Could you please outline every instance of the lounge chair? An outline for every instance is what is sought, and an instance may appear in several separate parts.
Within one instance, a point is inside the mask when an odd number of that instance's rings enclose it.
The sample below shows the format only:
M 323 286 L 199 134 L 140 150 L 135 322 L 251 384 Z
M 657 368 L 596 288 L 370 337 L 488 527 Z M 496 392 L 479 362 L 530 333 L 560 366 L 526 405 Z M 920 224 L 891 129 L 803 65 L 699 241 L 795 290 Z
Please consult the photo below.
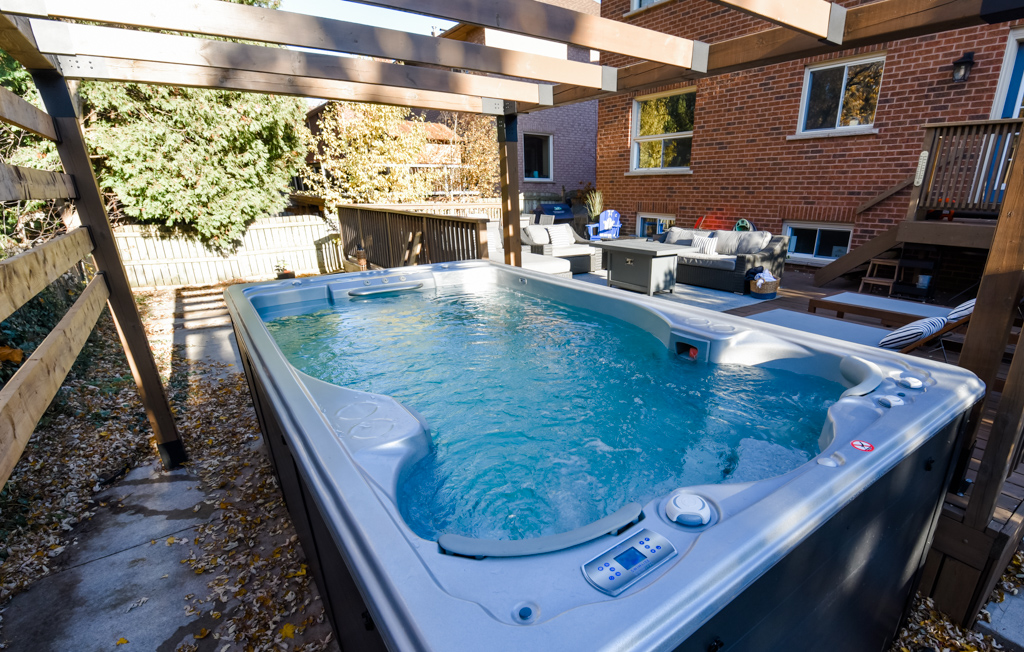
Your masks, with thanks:
M 945 317 L 950 312 L 949 308 L 873 295 L 845 292 L 816 299 L 811 299 L 808 306 L 808 312 L 815 313 L 819 310 L 835 311 L 841 320 L 845 314 L 856 315 L 879 319 L 882 325 L 896 327 L 924 318 L 933 317 Z
M 970 313 L 949 322 L 943 317 L 929 317 L 918 321 L 922 322 L 941 323 L 941 327 L 931 331 L 925 327 L 923 334 L 915 339 L 899 339 L 898 334 L 902 331 L 909 331 L 919 322 L 913 322 L 893 331 L 873 326 L 811 314 L 781 309 L 776 309 L 750 316 L 752 320 L 868 346 L 897 350 L 901 353 L 908 353 L 932 341 L 937 341 L 942 350 L 945 360 L 944 336 L 969 322 Z M 898 346 L 882 346 L 887 337 L 903 344 Z
M 581 237 L 567 224 L 558 224 L 552 226 L 528 225 L 522 231 L 522 244 L 529 249 L 531 253 L 546 256 L 552 256 L 569 261 L 573 275 L 602 270 L 601 250 L 589 246 L 589 240 Z

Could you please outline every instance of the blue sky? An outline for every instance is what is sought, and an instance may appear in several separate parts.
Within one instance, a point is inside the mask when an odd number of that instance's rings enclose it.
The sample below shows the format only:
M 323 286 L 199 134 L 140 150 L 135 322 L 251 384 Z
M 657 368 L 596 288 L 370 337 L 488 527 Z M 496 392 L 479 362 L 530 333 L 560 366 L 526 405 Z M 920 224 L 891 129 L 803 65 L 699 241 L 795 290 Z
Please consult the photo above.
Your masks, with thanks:
M 376 26 L 429 35 L 434 27 L 444 30 L 456 23 L 435 18 L 339 0 L 282 0 L 280 8 L 287 11 L 366 24 Z

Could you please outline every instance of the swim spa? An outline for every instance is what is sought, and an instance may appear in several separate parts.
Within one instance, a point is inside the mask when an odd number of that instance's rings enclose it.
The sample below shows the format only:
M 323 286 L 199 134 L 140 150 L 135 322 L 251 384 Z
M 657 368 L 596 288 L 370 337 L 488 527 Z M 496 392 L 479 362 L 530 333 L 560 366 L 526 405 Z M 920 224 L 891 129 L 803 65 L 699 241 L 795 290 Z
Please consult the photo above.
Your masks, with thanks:
M 962 416 L 984 392 L 976 377 L 958 368 L 750 322 L 734 317 L 484 262 L 466 262 L 231 287 L 226 296 L 260 422 L 291 515 L 344 649 L 426 649 L 733 650 L 806 649 L 810 640 L 849 650 L 882 649 L 895 630 L 931 537 Z M 401 332 L 425 311 L 401 306 L 400 297 L 413 296 L 439 304 L 451 297 L 521 296 L 543 305 L 566 306 L 547 325 L 564 336 L 549 347 L 574 352 L 595 343 L 576 337 L 569 316 L 613 334 L 609 319 L 636 333 L 597 342 L 607 354 L 597 376 L 639 348 L 643 355 L 615 374 L 644 388 L 644 368 L 660 370 L 638 404 L 568 391 L 556 383 L 581 372 L 534 364 L 535 380 L 506 388 L 512 403 L 490 411 L 504 422 L 491 429 L 473 420 L 488 410 L 455 395 L 450 408 L 437 409 L 447 392 L 404 392 L 402 375 L 381 373 L 363 353 L 371 349 L 394 353 L 411 375 L 429 370 L 432 361 L 416 348 L 415 332 Z M 454 517 L 417 522 L 411 499 L 437 491 L 432 459 L 451 445 L 443 438 L 466 422 L 471 432 L 486 430 L 485 449 L 513 435 L 529 437 L 546 419 L 529 392 L 550 385 L 557 411 L 546 416 L 553 423 L 575 422 L 547 438 L 566 437 L 565 453 L 534 460 L 541 486 L 519 492 L 543 495 L 535 511 L 513 496 L 483 524 L 465 519 L 482 500 L 530 484 L 520 476 L 487 486 Z M 756 393 L 768 398 L 739 424 L 719 424 L 712 443 L 736 433 L 735 448 L 770 449 L 774 454 L 723 464 L 712 454 L 712 471 L 693 472 L 694 460 L 709 454 L 707 445 L 671 450 L 675 419 L 729 394 L 731 375 L 754 375 Z M 306 321 L 326 316 L 354 333 L 370 332 L 382 313 L 401 328 L 374 341 L 361 335 L 344 347 L 322 345 Z M 794 395 L 813 398 L 805 412 L 815 433 L 786 431 L 786 423 L 801 420 L 765 390 L 774 385 L 784 395 L 801 376 L 814 386 Z M 479 384 L 471 372 L 504 374 L 502 351 L 479 359 L 462 340 L 451 339 L 466 351 L 453 383 Z M 683 399 L 672 413 L 657 411 L 690 391 L 672 375 L 720 374 L 689 403 Z M 488 462 L 491 468 L 530 466 L 515 459 L 522 443 L 513 437 L 513 449 Z M 543 334 L 544 314 L 526 320 L 514 312 L 508 320 L 529 326 L 531 343 Z M 593 425 L 606 402 L 627 404 L 614 423 Z M 587 503 L 563 523 L 520 512 L 565 512 L 571 503 Z M 597 499 L 545 502 L 580 484 Z M 518 398 L 543 415 L 539 422 L 518 423 Z M 649 457 L 642 453 L 649 435 L 650 448 L 670 449 L 668 456 Z M 479 313 L 500 314 L 504 304 L 484 302 Z M 766 471 L 762 461 L 780 459 L 780 471 Z M 776 403 L 783 416 L 765 433 Z M 739 408 L 704 409 L 705 418 Z M 595 467 L 598 458 L 627 474 Z M 391 387 L 401 400 L 371 390 Z M 641 424 L 625 439 L 616 439 L 631 424 Z M 338 352 L 352 351 L 349 366 Z M 463 326 L 479 317 L 460 315 Z

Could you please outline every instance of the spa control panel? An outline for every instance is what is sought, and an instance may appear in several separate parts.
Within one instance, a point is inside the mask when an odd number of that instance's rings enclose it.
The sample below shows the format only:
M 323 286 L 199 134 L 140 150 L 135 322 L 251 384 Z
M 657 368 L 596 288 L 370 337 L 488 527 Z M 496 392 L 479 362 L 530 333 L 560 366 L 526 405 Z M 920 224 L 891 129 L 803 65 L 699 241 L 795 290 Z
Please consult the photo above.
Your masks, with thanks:
M 666 538 L 648 529 L 643 529 L 582 566 L 584 576 L 595 587 L 601 591 L 613 596 L 618 595 L 642 577 L 676 555 L 676 549 Z

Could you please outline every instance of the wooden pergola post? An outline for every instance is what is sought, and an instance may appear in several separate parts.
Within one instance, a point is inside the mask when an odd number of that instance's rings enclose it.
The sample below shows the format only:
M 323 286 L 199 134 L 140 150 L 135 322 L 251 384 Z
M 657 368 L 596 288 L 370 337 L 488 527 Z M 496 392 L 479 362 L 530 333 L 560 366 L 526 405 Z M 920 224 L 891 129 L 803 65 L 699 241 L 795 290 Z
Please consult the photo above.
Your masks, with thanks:
M 174 468 L 187 460 L 187 454 L 177 431 L 170 407 L 116 244 L 106 211 L 102 195 L 93 171 L 79 117 L 77 105 L 64 77 L 56 70 L 31 70 L 33 78 L 48 112 L 53 119 L 59 139 L 56 146 L 66 173 L 75 178 L 78 194 L 76 205 L 82 224 L 89 228 L 95 247 L 92 253 L 99 270 L 103 272 L 109 288 L 108 305 L 154 434 L 161 459 L 166 469 Z
M 514 103 L 506 102 L 506 114 L 496 118 L 499 153 L 499 168 L 501 188 L 502 222 L 502 235 L 506 264 L 522 267 L 520 220 L 518 148 L 518 117 L 514 109 Z

